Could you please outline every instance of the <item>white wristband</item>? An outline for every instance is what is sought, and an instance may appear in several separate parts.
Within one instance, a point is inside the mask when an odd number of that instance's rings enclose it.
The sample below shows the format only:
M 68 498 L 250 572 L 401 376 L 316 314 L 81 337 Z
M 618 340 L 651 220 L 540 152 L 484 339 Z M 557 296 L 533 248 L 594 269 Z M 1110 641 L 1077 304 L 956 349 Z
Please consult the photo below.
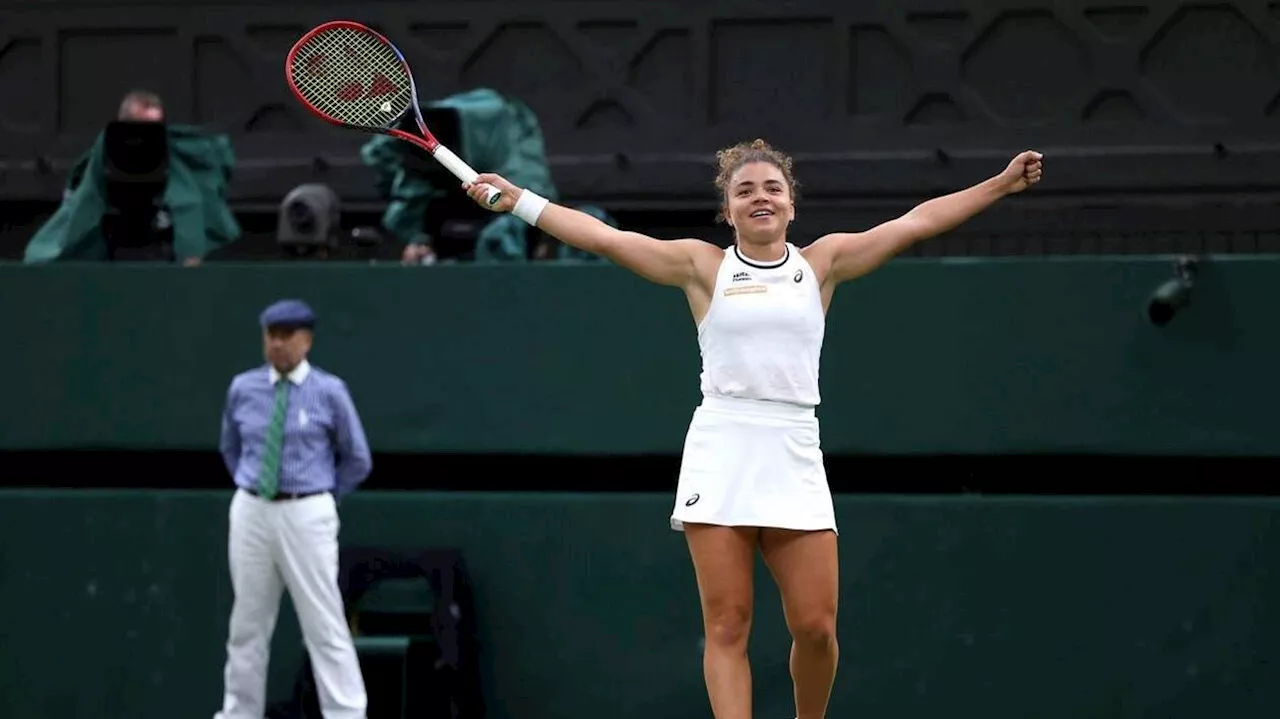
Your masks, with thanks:
M 512 210 L 513 214 L 530 225 L 536 227 L 538 219 L 545 208 L 550 202 L 546 199 L 527 189 L 524 189 Z

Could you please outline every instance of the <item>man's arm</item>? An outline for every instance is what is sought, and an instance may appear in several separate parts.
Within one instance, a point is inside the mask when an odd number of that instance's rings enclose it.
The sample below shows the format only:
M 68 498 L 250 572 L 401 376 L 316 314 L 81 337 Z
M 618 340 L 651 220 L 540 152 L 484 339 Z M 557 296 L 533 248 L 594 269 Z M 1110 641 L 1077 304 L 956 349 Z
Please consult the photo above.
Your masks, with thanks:
M 346 384 L 339 379 L 331 396 L 335 427 L 336 485 L 334 492 L 336 498 L 341 498 L 353 491 L 368 477 L 372 468 L 371 453 L 362 423 Z
M 986 209 L 1005 196 L 1022 191 L 1040 180 L 1042 169 L 1041 154 L 1027 150 L 1015 157 L 1003 172 L 985 181 L 960 191 L 932 199 L 918 205 L 902 216 L 861 233 L 835 233 L 824 236 L 805 249 L 805 258 L 816 268 L 826 268 L 825 283 L 836 284 L 867 274 L 915 243 L 934 237 L 955 228 Z
M 224 409 L 222 416 L 219 449 L 221 455 L 230 475 L 234 478 L 236 474 L 241 453 L 241 442 L 239 433 L 233 419 L 236 406 L 236 387 L 234 379 L 228 389 Z

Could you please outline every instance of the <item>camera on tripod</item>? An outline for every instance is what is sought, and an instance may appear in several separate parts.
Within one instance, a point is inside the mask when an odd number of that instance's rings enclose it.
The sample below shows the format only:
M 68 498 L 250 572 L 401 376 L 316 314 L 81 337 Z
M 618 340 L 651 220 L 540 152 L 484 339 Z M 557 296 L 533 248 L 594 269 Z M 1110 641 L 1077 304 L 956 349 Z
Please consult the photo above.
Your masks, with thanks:
M 109 123 L 105 128 L 103 140 L 105 210 L 100 221 L 110 260 L 157 261 L 173 261 L 173 222 L 163 203 L 169 179 L 169 149 L 167 126 L 161 122 L 117 120 Z

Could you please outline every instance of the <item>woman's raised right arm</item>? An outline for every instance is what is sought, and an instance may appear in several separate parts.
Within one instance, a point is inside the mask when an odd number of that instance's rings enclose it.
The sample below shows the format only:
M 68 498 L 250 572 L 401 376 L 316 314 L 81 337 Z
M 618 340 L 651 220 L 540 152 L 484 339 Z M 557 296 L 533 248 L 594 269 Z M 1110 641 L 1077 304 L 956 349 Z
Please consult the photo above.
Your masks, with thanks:
M 573 247 L 605 258 L 652 282 L 669 286 L 686 287 L 697 279 L 696 260 L 699 252 L 720 251 L 715 246 L 699 239 L 660 240 L 639 233 L 619 230 L 586 213 L 547 201 L 521 189 L 495 174 L 480 174 L 475 182 L 463 186 L 470 196 L 481 206 L 496 212 L 512 212 L 549 235 Z M 490 207 L 485 203 L 486 185 L 498 187 L 504 195 L 495 206 Z

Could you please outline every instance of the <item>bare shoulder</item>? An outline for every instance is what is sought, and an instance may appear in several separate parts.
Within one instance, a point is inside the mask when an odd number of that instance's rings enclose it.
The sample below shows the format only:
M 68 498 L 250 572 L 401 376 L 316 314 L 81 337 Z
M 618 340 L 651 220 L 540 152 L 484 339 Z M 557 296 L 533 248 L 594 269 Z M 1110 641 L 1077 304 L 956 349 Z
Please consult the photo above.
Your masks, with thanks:
M 803 257 L 810 261 L 831 256 L 847 243 L 859 241 L 863 233 L 855 232 L 839 232 L 825 234 L 799 250 Z
M 718 262 L 724 256 L 724 249 L 706 240 L 693 238 L 672 240 L 672 242 L 682 245 L 695 261 L 700 261 L 713 260 Z
M 680 248 L 679 253 L 688 261 L 689 274 L 682 284 L 692 315 L 695 325 L 701 322 L 709 309 L 717 275 L 725 256 L 725 250 L 717 245 L 701 239 L 679 239 L 666 241 Z
M 801 255 L 821 277 L 825 277 L 841 250 L 849 244 L 859 241 L 861 233 L 830 233 L 822 236 L 800 249 Z
M 671 241 L 682 244 L 683 252 L 687 252 L 693 265 L 695 273 L 701 284 L 708 285 L 714 284 L 714 278 L 725 256 L 724 249 L 713 243 L 700 239 L 681 239 Z

